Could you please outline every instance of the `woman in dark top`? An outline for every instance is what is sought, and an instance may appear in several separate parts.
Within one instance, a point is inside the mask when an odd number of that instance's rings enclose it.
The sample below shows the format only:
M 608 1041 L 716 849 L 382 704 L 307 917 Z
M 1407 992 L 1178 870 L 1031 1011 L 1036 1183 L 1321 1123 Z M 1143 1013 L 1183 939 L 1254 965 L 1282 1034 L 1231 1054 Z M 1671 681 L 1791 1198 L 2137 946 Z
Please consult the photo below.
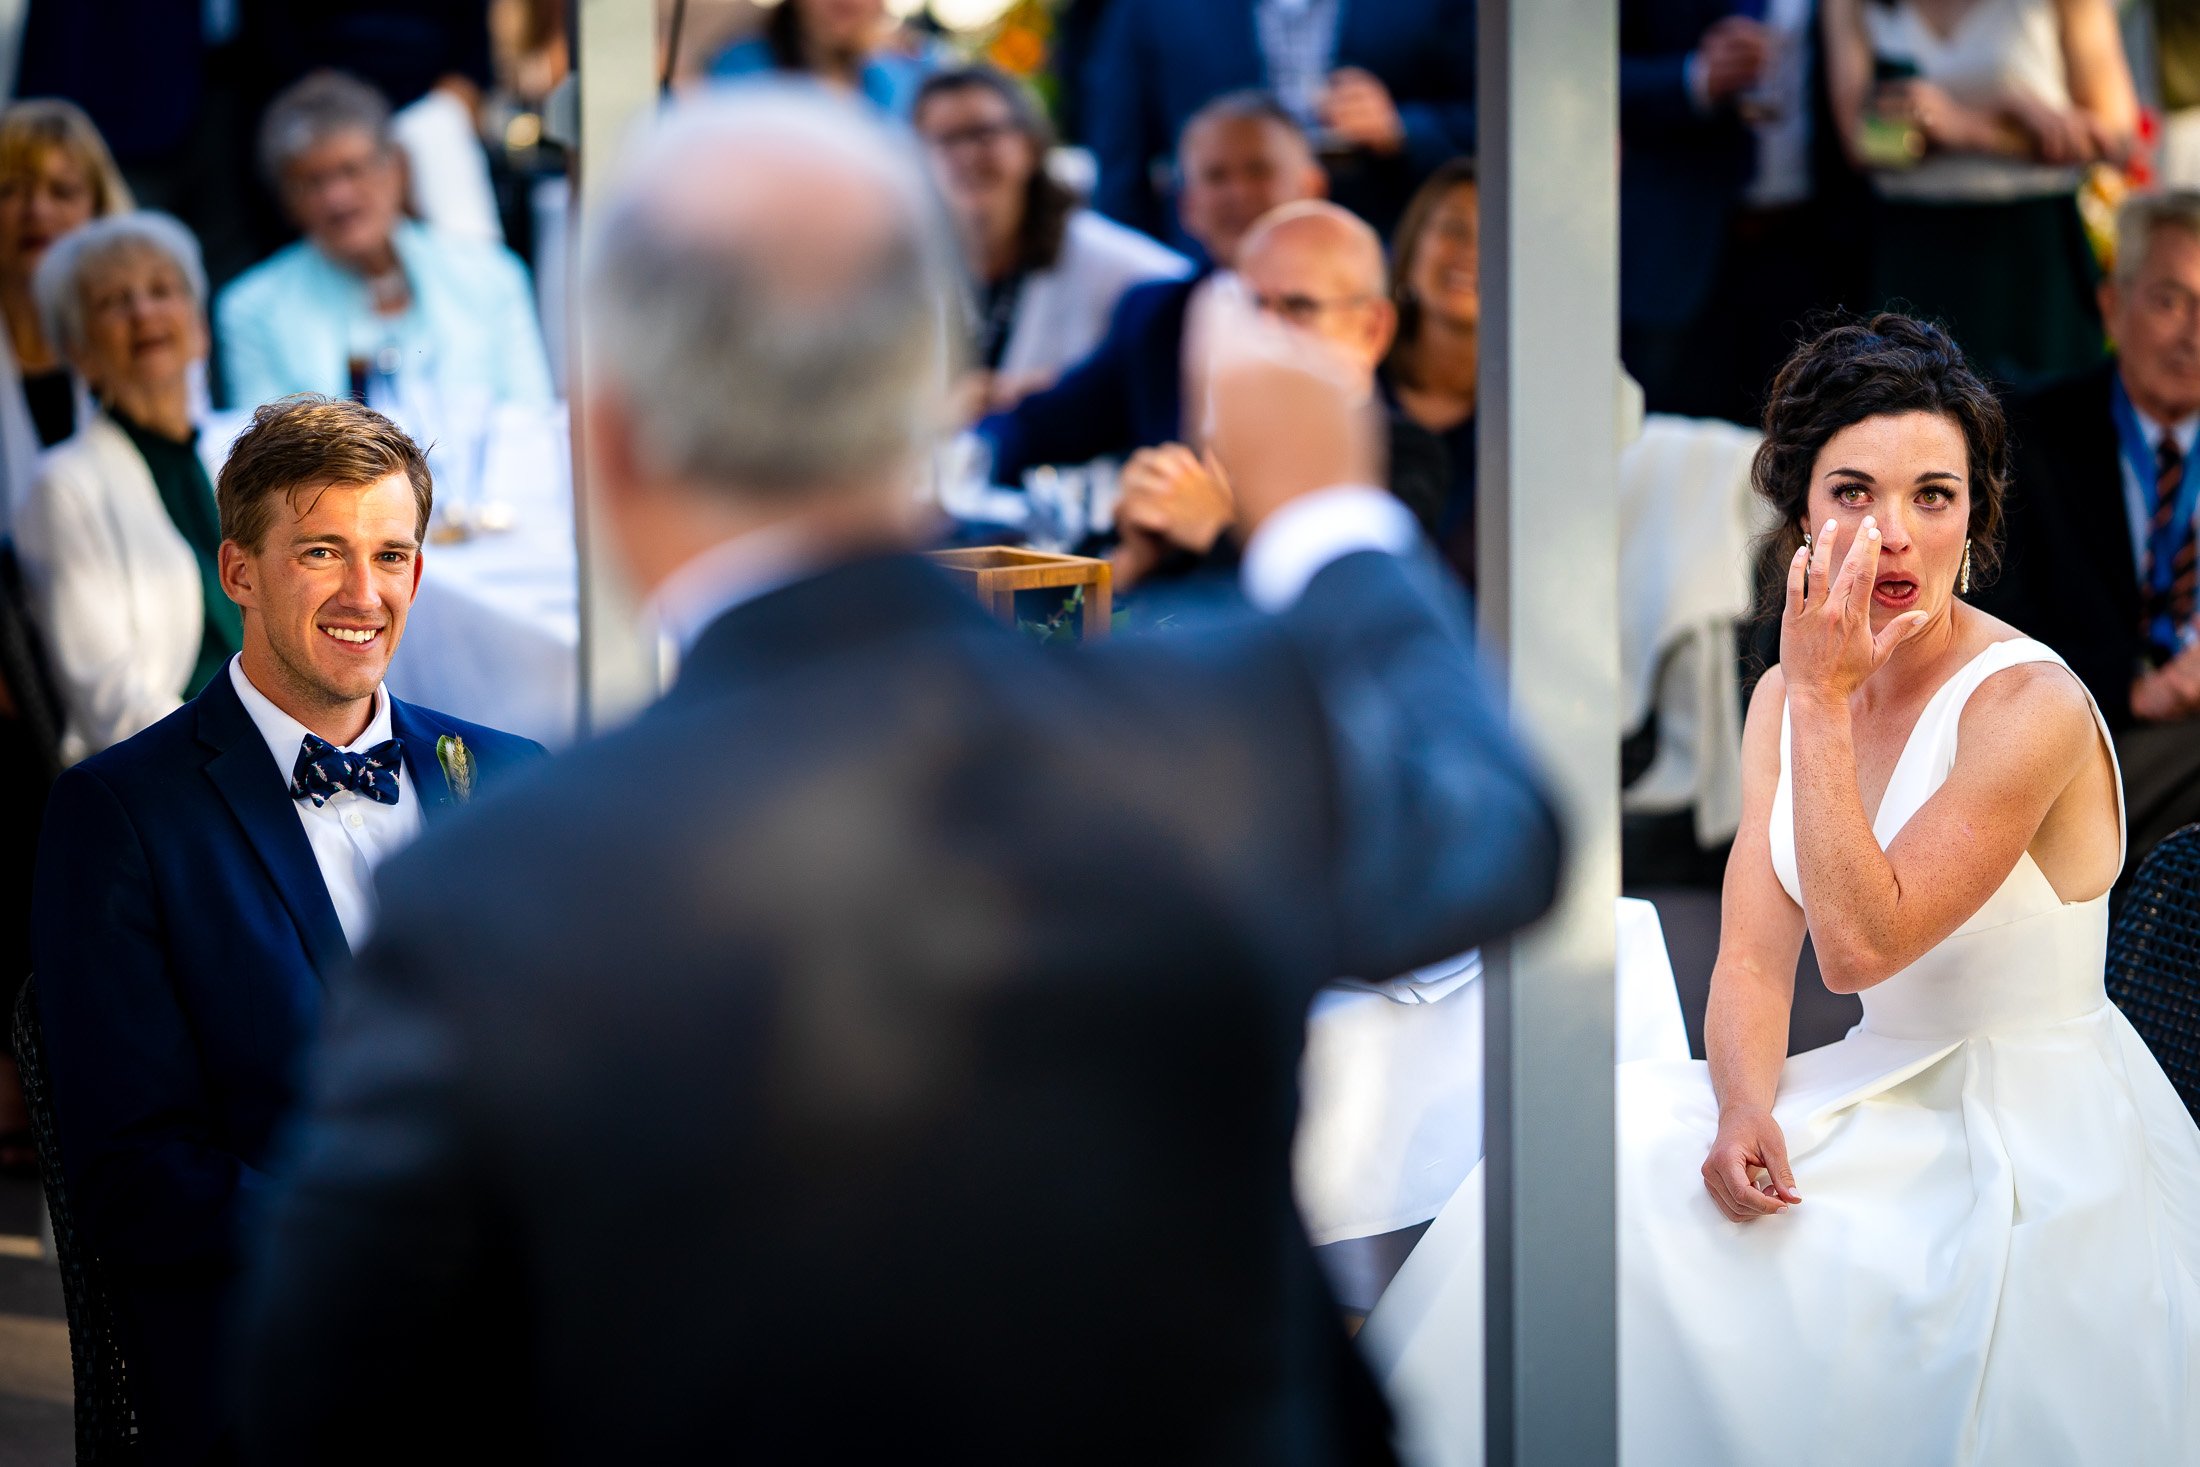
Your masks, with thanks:
M 128 209 L 132 201 L 104 143 L 89 119 L 75 105 L 59 100 L 29 100 L 0 110 L 0 316 L 5 319 L 7 353 L 0 365 L 0 473 L 5 475 L 0 503 L 10 513 L 30 487 L 38 451 L 68 437 L 76 428 L 80 387 L 49 338 L 32 298 L 32 277 L 50 245 L 92 219 Z
M 1380 374 L 1384 393 L 1400 415 L 1436 435 L 1446 446 L 1450 472 L 1449 490 L 1434 532 L 1444 556 L 1471 589 L 1475 578 L 1476 415 L 1479 320 L 1478 189 L 1473 160 L 1460 157 L 1440 167 L 1418 191 L 1405 212 L 1393 243 L 1392 282 L 1399 319 L 1398 335 Z

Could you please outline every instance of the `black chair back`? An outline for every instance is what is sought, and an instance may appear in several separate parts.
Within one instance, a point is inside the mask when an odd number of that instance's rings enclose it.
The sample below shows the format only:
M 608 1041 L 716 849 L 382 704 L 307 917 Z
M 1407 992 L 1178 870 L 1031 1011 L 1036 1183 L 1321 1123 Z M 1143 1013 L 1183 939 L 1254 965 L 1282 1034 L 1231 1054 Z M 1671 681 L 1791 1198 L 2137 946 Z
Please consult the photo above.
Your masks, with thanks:
M 2183 827 L 2164 839 L 2141 863 L 2110 933 L 2106 978 L 2108 994 L 2142 1036 L 2194 1116 L 2200 1122 L 2200 823 Z
M 74 1223 L 54 1119 L 53 1098 L 46 1069 L 34 976 L 24 982 L 13 1013 L 13 1040 L 23 1093 L 30 1115 L 62 1280 L 71 1348 L 77 1464 L 135 1463 L 141 1456 L 129 1374 L 116 1337 L 112 1308 L 100 1261 Z

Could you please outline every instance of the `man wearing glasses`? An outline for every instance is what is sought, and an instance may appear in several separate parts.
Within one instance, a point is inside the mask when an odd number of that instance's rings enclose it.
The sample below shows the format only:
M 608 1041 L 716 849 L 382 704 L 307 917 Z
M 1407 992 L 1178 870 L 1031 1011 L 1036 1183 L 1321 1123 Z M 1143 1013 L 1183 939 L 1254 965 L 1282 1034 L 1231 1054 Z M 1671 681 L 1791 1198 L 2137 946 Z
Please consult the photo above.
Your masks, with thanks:
M 1238 249 L 1237 285 L 1264 312 L 1318 339 L 1373 399 L 1376 373 L 1396 334 L 1397 312 L 1386 291 L 1386 267 L 1381 240 L 1367 224 L 1335 204 L 1312 200 L 1283 205 L 1256 221 Z M 1124 465 L 1116 520 L 1122 539 L 1112 558 L 1118 591 L 1150 578 L 1185 573 L 1211 561 L 1235 558 L 1225 538 L 1237 514 L 1228 479 L 1212 456 L 1178 441 L 1139 449 Z M 1446 449 L 1432 433 L 1394 412 L 1389 415 L 1388 487 L 1428 530 L 1442 507 L 1449 478 Z

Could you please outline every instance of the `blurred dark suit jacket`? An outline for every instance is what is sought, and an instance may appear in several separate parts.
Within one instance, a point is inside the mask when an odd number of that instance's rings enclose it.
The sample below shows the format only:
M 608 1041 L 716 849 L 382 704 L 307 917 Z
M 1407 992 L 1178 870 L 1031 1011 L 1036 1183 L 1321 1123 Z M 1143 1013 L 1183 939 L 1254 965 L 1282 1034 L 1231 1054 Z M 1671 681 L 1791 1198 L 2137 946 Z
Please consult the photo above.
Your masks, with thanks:
M 1271 86 L 1252 0 L 1109 0 L 1080 80 L 1080 121 L 1100 171 L 1093 205 L 1120 221 L 1169 240 L 1176 225 L 1165 192 L 1154 188 L 1155 167 L 1171 163 L 1183 126 L 1201 106 L 1227 92 Z M 1333 66 L 1364 68 L 1390 91 L 1405 135 L 1398 155 L 1384 160 L 1357 153 L 1329 161 L 1332 196 L 1387 234 L 1414 188 L 1442 162 L 1475 151 L 1477 17 L 1474 0 L 1341 0 Z
M 991 476 L 996 483 L 1020 488 L 1025 471 L 1037 466 L 1081 464 L 1100 456 L 1125 456 L 1136 449 L 1183 438 L 1182 375 L 1185 321 L 1193 291 L 1211 272 L 1204 269 L 1192 279 L 1147 282 L 1129 289 L 1118 303 L 1103 340 L 1056 383 L 981 421 L 976 429 L 992 449 Z
M 2131 723 L 2130 688 L 2142 654 L 2140 599 L 2112 402 L 2115 359 L 2009 399 L 2012 483 L 2005 501 L 2005 559 L 2000 574 L 1974 594 L 1974 602 L 2057 651 L 2093 694 L 2111 728 L 2120 731 Z
M 1709 26 L 1739 9 L 1734 0 L 1623 0 L 1620 9 L 1620 120 L 1621 314 L 1624 322 L 1670 327 L 1685 325 L 1703 304 L 1722 256 L 1728 217 L 1749 180 L 1754 157 L 1753 137 L 1731 107 L 1698 112 L 1686 87 L 1686 63 Z
M 1065 652 L 1004 631 L 928 565 L 902 557 L 845 565 L 735 607 L 702 634 L 673 692 L 626 730 L 570 754 L 384 868 L 387 918 L 333 1015 L 295 1181 L 267 1240 L 248 1415 L 264 1462 L 434 1460 L 1289 1464 L 1388 1461 L 1383 1411 L 1312 1265 L 1288 1186 L 1297 1060 L 1310 996 L 1330 976 L 1395 973 L 1530 920 L 1551 900 L 1557 855 L 1552 815 L 1472 671 L 1463 604 L 1434 563 L 1360 553 L 1324 568 L 1293 610 L 1230 635 Z

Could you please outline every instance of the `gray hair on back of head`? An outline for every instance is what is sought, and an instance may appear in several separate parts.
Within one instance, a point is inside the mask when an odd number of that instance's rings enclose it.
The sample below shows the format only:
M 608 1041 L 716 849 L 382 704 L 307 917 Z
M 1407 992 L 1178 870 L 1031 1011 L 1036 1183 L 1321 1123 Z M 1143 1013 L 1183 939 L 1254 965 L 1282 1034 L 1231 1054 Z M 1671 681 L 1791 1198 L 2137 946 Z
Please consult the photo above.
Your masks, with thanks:
M 101 268 L 122 256 L 142 252 L 156 253 L 174 265 L 200 311 L 205 309 L 208 289 L 200 248 L 190 229 L 168 214 L 140 209 L 96 219 L 65 235 L 49 248 L 36 269 L 32 284 L 34 301 L 50 339 L 65 354 L 74 354 L 85 345 L 84 285 Z
M 2151 247 L 2156 230 L 2165 226 L 2180 228 L 2196 239 L 2200 239 L 2200 190 L 2172 189 L 2133 194 L 2118 207 L 2115 217 L 2116 252 L 2112 277 L 2120 284 L 2127 284 L 2136 278 Z
M 807 87 L 759 82 L 678 104 L 647 128 L 624 162 L 622 179 L 585 240 L 582 294 L 589 368 L 625 404 L 648 467 L 743 497 L 787 501 L 822 489 L 859 486 L 914 461 L 941 427 L 945 385 L 961 338 L 959 252 L 916 146 L 849 103 Z M 678 191 L 712 187 L 674 160 L 760 158 L 774 149 L 800 162 L 808 177 L 856 180 L 875 193 L 885 218 L 878 245 L 824 290 L 790 251 L 806 201 L 797 192 L 769 202 L 756 220 L 725 220 L 710 233 L 672 218 Z
M 373 86 L 340 70 L 324 69 L 311 72 L 276 96 L 264 114 L 258 136 L 258 160 L 267 183 L 280 191 L 285 170 L 293 159 L 331 137 L 352 130 L 364 131 L 385 154 L 393 147 L 392 112 L 387 99 Z

